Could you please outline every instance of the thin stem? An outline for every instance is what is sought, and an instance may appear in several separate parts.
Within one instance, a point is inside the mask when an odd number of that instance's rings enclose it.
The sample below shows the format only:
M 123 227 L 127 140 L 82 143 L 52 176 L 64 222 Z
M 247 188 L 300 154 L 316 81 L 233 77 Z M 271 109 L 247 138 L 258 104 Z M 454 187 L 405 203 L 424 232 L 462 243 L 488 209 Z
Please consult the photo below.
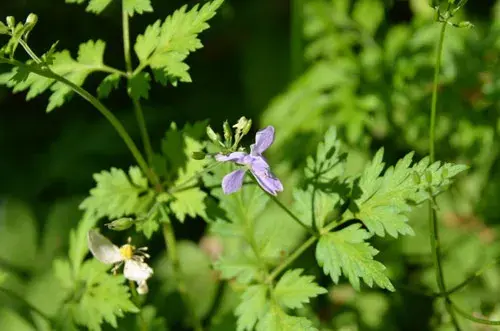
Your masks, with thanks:
M 32 311 L 44 319 L 48 322 L 50 326 L 55 326 L 56 324 L 53 319 L 40 310 L 25 299 L 24 298 L 13 291 L 10 290 L 2 287 L 0 287 L 0 291 L 5 293 L 7 295 L 17 300 Z
M 475 317 L 475 316 L 469 314 L 452 302 L 451 304 L 453 309 L 459 314 L 463 317 L 467 319 L 476 323 L 487 325 L 498 326 L 500 326 L 500 321 L 492 321 Z
M 291 78 L 292 80 L 298 77 L 302 71 L 303 65 L 303 42 L 302 38 L 303 20 L 303 0 L 291 0 L 291 4 L 290 13 L 291 17 L 290 22 L 291 22 L 290 31 L 290 66 Z
M 28 54 L 35 62 L 39 64 L 42 63 L 41 59 L 35 54 L 25 41 L 21 38 L 18 41 L 19 43 L 25 50 Z
M 143 111 L 141 105 L 139 101 L 131 97 L 132 101 L 133 101 L 134 109 L 137 121 L 140 131 L 142 139 L 144 149 L 149 164 L 151 165 L 153 161 L 153 151 L 145 120 Z
M 175 278 L 177 283 L 177 289 L 181 297 L 181 299 L 190 316 L 190 319 L 193 324 L 194 331 L 203 331 L 203 327 L 200 320 L 196 315 L 196 313 L 192 310 L 189 298 L 187 294 L 187 288 L 183 278 L 181 274 L 179 259 L 177 251 L 177 244 L 173 228 L 170 222 L 166 221 L 163 225 L 162 229 L 165 242 L 167 250 L 168 257 L 172 264 Z M 162 204 L 160 207 L 160 212 L 166 217 L 166 212 Z
M 270 283 L 271 282 L 283 271 L 292 263 L 305 251 L 312 245 L 313 245 L 318 238 L 316 236 L 312 236 L 314 237 L 311 237 L 301 245 L 290 255 L 281 263 L 274 269 L 272 271 L 268 277 L 267 281 Z
M 124 10 L 126 9 L 122 9 L 122 22 L 123 42 L 123 46 L 125 62 L 127 74 L 130 75 L 132 72 L 132 64 L 130 50 L 130 39 L 129 24 L 129 20 L 128 13 Z
M 440 293 L 444 293 L 445 306 L 451 318 L 452 323 L 456 330 L 461 330 L 450 299 L 447 293 L 441 258 L 441 251 L 439 231 L 436 218 L 436 213 L 432 200 L 429 203 L 429 219 L 430 237 L 431 249 L 433 253 L 433 258 L 434 266 L 436 269 L 436 279 Z M 429 150 L 430 154 L 430 162 L 434 164 L 435 158 L 435 131 L 437 107 L 437 96 L 439 80 L 439 76 L 441 65 L 441 60 L 444 42 L 444 38 L 447 24 L 442 24 L 436 51 L 436 57 L 432 97 L 431 105 L 430 124 Z
M 47 68 L 43 69 L 38 66 L 29 65 L 12 59 L 0 58 L 0 63 L 4 63 L 24 68 L 31 72 L 47 78 L 53 79 L 62 83 L 68 86 L 76 93 L 91 104 L 107 119 L 117 132 L 131 152 L 137 163 L 153 185 L 159 185 L 161 184 L 158 178 L 154 172 L 152 172 L 144 158 L 132 139 L 122 124 L 114 114 L 96 98 L 84 89 L 65 78 L 55 73 L 51 70 Z
M 280 201 L 277 198 L 277 197 L 268 193 L 269 197 L 283 210 L 298 224 L 301 226 L 308 232 L 315 237 L 319 235 L 316 233 L 309 227 L 304 223 L 289 209 Z

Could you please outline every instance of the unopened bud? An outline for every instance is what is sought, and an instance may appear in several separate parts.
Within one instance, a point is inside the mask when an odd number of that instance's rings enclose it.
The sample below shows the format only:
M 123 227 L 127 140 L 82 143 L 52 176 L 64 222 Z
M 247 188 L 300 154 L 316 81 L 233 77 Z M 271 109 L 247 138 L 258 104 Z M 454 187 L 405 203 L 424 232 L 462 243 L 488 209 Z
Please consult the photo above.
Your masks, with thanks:
M 123 217 L 106 224 L 107 227 L 112 230 L 117 231 L 121 231 L 126 230 L 131 227 L 134 223 L 134 219 L 126 217 Z
M 220 140 L 217 133 L 215 133 L 213 129 L 209 126 L 208 125 L 206 131 L 207 135 L 212 142 L 216 143 Z
M 7 18 L 6 16 L 6 21 L 9 28 L 11 28 L 11 29 L 15 27 L 15 18 L 12 16 L 8 16 Z
M 249 119 L 246 124 L 242 130 L 242 134 L 244 135 L 248 134 L 249 130 L 250 131 L 252 125 L 252 121 L 253 120 Z
M 240 131 L 243 131 L 248 122 L 248 118 L 247 120 L 245 116 L 241 117 L 235 125 L 233 125 L 233 127 Z
M 9 29 L 4 23 L 0 21 L 0 34 L 7 34 L 9 33 Z
M 228 122 L 226 120 L 223 124 L 224 138 L 226 142 L 228 142 L 229 146 L 231 143 L 233 134 L 230 126 Z
M 193 152 L 192 154 L 192 158 L 196 160 L 203 160 L 205 158 L 206 154 L 204 152 L 198 151 L 197 152 Z
M 37 23 L 38 19 L 37 15 L 33 13 L 30 13 L 27 18 L 26 20 L 26 24 L 35 25 Z
M 458 23 L 458 27 L 460 28 L 464 28 L 469 29 L 473 28 L 474 26 L 471 22 L 467 21 L 463 21 L 463 22 Z

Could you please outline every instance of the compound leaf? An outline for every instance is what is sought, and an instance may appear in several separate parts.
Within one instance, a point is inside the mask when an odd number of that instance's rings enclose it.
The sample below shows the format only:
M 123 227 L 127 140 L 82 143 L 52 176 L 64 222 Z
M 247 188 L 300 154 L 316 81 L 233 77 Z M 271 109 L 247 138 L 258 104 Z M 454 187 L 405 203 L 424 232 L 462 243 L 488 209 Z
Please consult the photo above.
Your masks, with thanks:
M 359 278 L 362 278 L 367 285 L 372 287 L 374 283 L 383 288 L 394 291 L 394 287 L 384 272 L 385 268 L 381 263 L 372 258 L 379 252 L 364 240 L 369 238 L 371 234 L 360 228 L 360 224 L 355 224 L 336 232 L 332 232 L 321 236 L 316 248 L 316 259 L 318 263 L 323 269 L 326 275 L 330 275 L 334 282 L 338 284 L 341 273 L 345 275 L 355 289 L 359 290 L 360 286 Z
M 306 276 L 302 275 L 303 269 L 294 269 L 286 272 L 277 283 L 274 290 L 274 294 L 277 300 L 282 306 L 293 309 L 303 307 L 303 303 L 308 303 L 310 298 L 315 297 L 328 291 L 315 283 L 313 276 Z

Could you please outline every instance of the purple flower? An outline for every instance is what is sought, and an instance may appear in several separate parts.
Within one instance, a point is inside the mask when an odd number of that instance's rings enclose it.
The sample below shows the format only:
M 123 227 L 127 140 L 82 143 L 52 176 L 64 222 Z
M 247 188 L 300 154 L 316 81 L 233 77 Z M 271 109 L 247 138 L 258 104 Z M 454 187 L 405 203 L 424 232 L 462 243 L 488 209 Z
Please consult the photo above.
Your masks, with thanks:
M 270 167 L 266 160 L 261 154 L 270 147 L 274 140 L 274 127 L 270 126 L 258 131 L 256 135 L 255 144 L 250 146 L 251 150 L 250 154 L 243 152 L 233 152 L 228 155 L 218 154 L 215 157 L 217 161 L 225 162 L 229 161 L 238 164 L 247 166 L 247 169 L 241 169 L 233 171 L 224 177 L 222 183 L 222 187 L 225 194 L 229 194 L 237 191 L 241 188 L 246 170 L 249 170 L 262 188 L 270 194 L 275 195 L 279 192 L 283 191 L 283 186 L 279 179 L 270 171 Z

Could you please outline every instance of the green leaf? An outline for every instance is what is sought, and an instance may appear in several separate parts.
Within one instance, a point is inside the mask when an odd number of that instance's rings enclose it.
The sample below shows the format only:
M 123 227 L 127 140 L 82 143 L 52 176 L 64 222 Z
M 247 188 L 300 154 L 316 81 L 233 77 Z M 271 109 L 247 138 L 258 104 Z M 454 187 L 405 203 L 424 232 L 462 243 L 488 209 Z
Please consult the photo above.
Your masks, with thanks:
M 62 260 L 56 261 L 56 271 L 62 284 L 71 287 L 67 290 L 74 290 L 78 295 L 71 296 L 65 306 L 68 315 L 66 318 L 73 320 L 76 324 L 84 326 L 91 330 L 101 331 L 101 325 L 105 322 L 117 329 L 117 317 L 123 317 L 125 312 L 139 312 L 139 309 L 131 302 L 128 287 L 123 285 L 125 278 L 122 276 L 114 276 L 108 272 L 109 266 L 105 265 L 94 259 L 84 263 L 78 274 L 73 277 L 69 262 Z
M 147 27 L 145 33 L 137 38 L 134 49 L 142 64 L 148 65 L 153 69 L 160 69 L 164 71 L 166 75 L 182 82 L 190 82 L 191 79 L 188 73 L 189 66 L 184 62 L 190 53 L 202 47 L 201 41 L 198 38 L 198 34 L 205 30 L 210 26 L 206 23 L 215 15 L 216 10 L 222 5 L 223 0 L 215 0 L 206 4 L 200 8 L 196 4 L 190 11 L 186 11 L 188 6 L 184 6 L 166 18 L 161 27 L 158 21 L 152 25 Z
M 305 175 L 306 179 L 315 186 L 321 188 L 325 187 L 330 187 L 335 183 L 339 183 L 339 178 L 343 176 L 345 168 L 345 164 L 346 154 L 340 151 L 340 142 L 337 138 L 337 133 L 335 127 L 330 127 L 326 133 L 324 139 L 318 146 L 315 157 L 308 157 L 306 162 Z
M 294 269 L 292 270 L 288 270 L 280 279 L 276 285 L 274 291 L 275 298 L 276 298 L 280 305 L 291 309 L 302 308 L 304 303 L 308 303 L 310 298 L 318 296 L 319 294 L 323 294 L 327 292 L 327 290 L 321 287 L 314 282 L 314 276 L 302 276 L 303 269 Z
M 318 331 L 313 325 L 311 321 L 303 317 L 296 317 L 287 315 L 279 306 L 273 304 L 270 309 L 262 319 L 257 326 L 256 330 L 259 331 Z
M 182 131 L 177 130 L 176 126 L 172 126 L 170 130 L 166 133 L 166 136 L 162 144 L 162 151 L 167 160 L 167 164 L 171 178 L 175 178 L 173 185 L 174 189 L 172 195 L 174 199 L 170 205 L 170 208 L 175 215 L 177 219 L 183 222 L 187 216 L 194 217 L 199 216 L 206 217 L 205 209 L 206 208 L 204 200 L 208 195 L 195 185 L 198 183 L 199 175 L 203 170 L 208 161 L 206 160 L 196 160 L 191 157 L 192 153 L 203 149 L 204 145 L 186 134 Z
M 102 99 L 103 98 L 107 98 L 111 92 L 112 91 L 117 89 L 121 78 L 119 74 L 111 74 L 107 76 L 106 76 L 102 82 L 100 84 L 97 89 L 98 97 Z
M 359 0 L 355 2 L 353 12 L 353 19 L 362 27 L 367 30 L 370 34 L 374 34 L 384 18 L 384 6 L 382 2 L 378 0 Z
M 96 187 L 90 190 L 90 195 L 80 204 L 80 208 L 93 213 L 98 217 L 106 216 L 110 218 L 117 218 L 132 214 L 138 214 L 146 211 L 152 201 L 154 194 L 148 187 L 148 181 L 141 172 L 139 167 L 130 167 L 128 175 L 121 169 L 113 168 L 109 171 L 103 171 L 93 175 L 97 184 Z
M 429 166 L 429 159 L 425 158 L 411 168 L 413 153 L 409 153 L 394 166 L 387 169 L 385 173 L 381 176 L 384 166 L 383 159 L 383 149 L 379 149 L 371 162 L 366 167 L 355 190 L 359 189 L 361 193 L 360 197 L 354 201 L 358 210 L 354 211 L 354 216 L 363 221 L 369 231 L 383 237 L 387 233 L 395 238 L 400 234 L 414 235 L 412 228 L 407 224 L 408 218 L 407 214 L 411 211 L 412 205 L 421 203 L 430 198 L 429 189 L 435 197 L 451 184 L 453 177 L 468 168 L 463 165 L 455 165 L 448 163 L 441 165 L 440 161 Z M 427 184 L 426 174 L 431 174 L 432 182 Z M 415 175 L 419 178 L 417 183 L 414 179 Z
M 96 14 L 100 14 L 112 1 L 113 0 L 89 0 L 89 2 L 86 8 L 86 11 L 89 12 Z M 82 4 L 87 1 L 85 0 L 65 0 L 66 3 L 71 3 Z
M 360 286 L 359 278 L 362 278 L 367 285 L 372 287 L 374 283 L 383 288 L 394 291 L 394 287 L 384 272 L 385 268 L 381 263 L 372 258 L 379 252 L 364 240 L 369 238 L 371 234 L 360 228 L 360 224 L 355 224 L 336 232 L 332 232 L 321 236 L 316 248 L 316 259 L 318 263 L 323 269 L 326 275 L 330 275 L 334 282 L 338 284 L 341 273 L 346 275 L 352 285 L 355 289 L 359 290 Z
M 157 309 L 152 305 L 147 305 L 149 306 L 142 307 L 140 312 L 137 316 L 136 322 L 136 326 L 135 330 L 140 331 L 168 331 L 167 322 L 165 318 L 158 314 Z
M 260 268 L 260 262 L 255 256 L 246 250 L 241 250 L 230 255 L 219 258 L 214 267 L 221 272 L 222 279 L 231 279 L 235 278 L 236 281 L 241 284 L 249 284 L 253 279 L 257 279 L 258 275 L 262 272 Z
M 152 12 L 153 10 L 150 0 L 123 0 L 123 10 L 125 10 L 131 18 L 135 13 L 136 13 L 140 15 L 144 13 L 145 12 Z
M 315 189 L 311 187 L 307 191 L 303 190 L 296 190 L 293 192 L 294 200 L 294 209 L 296 212 L 298 217 L 307 225 L 311 225 L 313 220 L 320 230 L 335 210 L 336 206 L 341 202 L 339 194 L 329 194 Z
M 105 44 L 102 40 L 93 41 L 91 40 L 80 45 L 77 60 L 73 59 L 68 51 L 54 52 L 52 58 L 53 60 L 50 69 L 57 74 L 67 79 L 76 85 L 81 87 L 90 73 L 101 70 L 104 65 L 103 58 L 105 48 Z M 49 89 L 52 91 L 46 111 L 48 112 L 64 104 L 73 92 L 70 87 L 60 82 L 31 73 L 27 73 L 29 66 L 37 66 L 43 68 L 39 65 L 35 65 L 29 62 L 25 67 L 16 67 L 9 73 L 0 76 L 0 85 L 4 84 L 12 88 L 14 93 L 27 90 L 27 94 L 26 99 L 29 100 L 41 94 Z
M 142 98 L 147 99 L 149 98 L 150 82 L 151 79 L 149 73 L 141 72 L 131 77 L 128 81 L 127 90 L 129 94 L 133 99 L 138 100 Z
M 257 322 L 265 313 L 268 308 L 267 290 L 268 292 L 267 285 L 252 285 L 247 288 L 241 297 L 241 302 L 236 309 L 235 312 L 238 318 L 237 325 L 237 331 L 252 330 Z
M 0 260 L 19 268 L 29 270 L 34 267 L 37 250 L 37 234 L 36 221 L 33 213 L 29 206 L 22 202 L 12 199 L 8 199 L 0 205 Z

